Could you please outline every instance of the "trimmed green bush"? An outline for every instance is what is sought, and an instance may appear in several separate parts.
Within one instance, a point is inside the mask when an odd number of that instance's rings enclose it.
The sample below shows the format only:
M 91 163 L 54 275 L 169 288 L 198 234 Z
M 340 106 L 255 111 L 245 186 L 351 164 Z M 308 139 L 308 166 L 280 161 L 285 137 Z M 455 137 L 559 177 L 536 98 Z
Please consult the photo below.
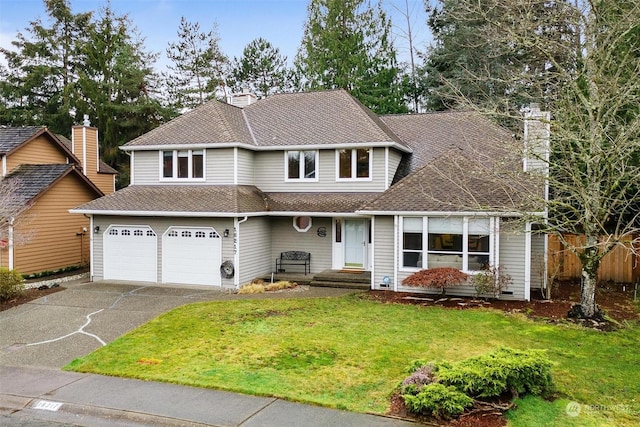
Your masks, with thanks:
M 527 393 L 546 396 L 552 393 L 554 389 L 551 373 L 551 364 L 545 356 L 543 352 L 534 350 L 516 350 L 508 348 L 500 348 L 494 352 L 484 355 L 470 358 L 451 365 L 445 364 L 438 365 L 437 380 L 444 384 L 452 386 L 470 396 L 483 398 L 494 397 L 510 392 L 516 395 Z
M 461 415 L 467 407 L 473 406 L 473 399 L 451 386 L 446 386 L 439 383 L 431 383 L 422 387 L 417 394 L 407 394 L 403 396 L 406 405 L 409 410 L 415 413 L 429 415 L 439 419 L 449 419 Z
M 15 297 L 20 295 L 24 290 L 24 280 L 21 274 L 14 270 L 10 270 L 4 267 L 0 269 L 0 300 L 4 301 Z

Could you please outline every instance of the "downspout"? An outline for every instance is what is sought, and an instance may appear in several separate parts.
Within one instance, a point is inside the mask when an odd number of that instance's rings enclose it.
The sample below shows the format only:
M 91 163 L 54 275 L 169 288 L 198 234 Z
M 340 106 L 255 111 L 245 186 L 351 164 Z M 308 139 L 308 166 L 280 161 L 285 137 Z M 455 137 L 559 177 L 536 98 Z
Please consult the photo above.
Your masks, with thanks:
M 15 269 L 14 264 L 14 219 L 12 216 L 9 221 L 8 236 L 8 268 L 11 270 Z
M 248 216 L 245 216 L 243 220 L 238 220 L 238 217 L 234 218 L 234 266 L 235 270 L 234 279 L 234 285 L 237 290 L 240 286 L 240 243 L 240 224 L 245 222 L 248 220 Z
M 86 213 L 82 215 L 90 220 L 89 232 L 90 248 L 89 260 L 90 266 L 90 282 L 93 282 L 94 274 L 94 246 L 93 248 L 94 242 L 94 222 L 93 215 L 89 216 Z
M 394 291 L 398 292 L 398 274 L 399 252 L 400 248 L 398 246 L 399 223 L 399 219 L 397 215 L 394 215 L 394 255 L 393 278 L 393 283 Z

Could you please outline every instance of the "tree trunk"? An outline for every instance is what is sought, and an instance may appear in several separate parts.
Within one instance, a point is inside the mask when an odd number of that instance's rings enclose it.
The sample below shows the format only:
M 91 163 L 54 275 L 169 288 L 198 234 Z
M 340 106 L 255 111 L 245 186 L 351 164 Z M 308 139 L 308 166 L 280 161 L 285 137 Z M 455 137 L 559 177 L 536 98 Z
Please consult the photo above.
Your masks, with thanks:
M 583 317 L 585 318 L 593 318 L 596 314 L 598 310 L 595 299 L 595 293 L 597 280 L 597 276 L 596 272 L 587 271 L 587 270 L 583 268 L 582 273 L 582 278 L 581 301 L 580 305 Z

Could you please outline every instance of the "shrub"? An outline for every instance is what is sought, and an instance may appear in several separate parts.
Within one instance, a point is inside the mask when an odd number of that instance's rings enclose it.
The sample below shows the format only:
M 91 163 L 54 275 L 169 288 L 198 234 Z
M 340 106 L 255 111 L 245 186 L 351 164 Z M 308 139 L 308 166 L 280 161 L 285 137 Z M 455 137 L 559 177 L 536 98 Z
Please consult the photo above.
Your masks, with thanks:
M 490 295 L 496 298 L 512 283 L 512 279 L 510 275 L 506 274 L 500 266 L 496 267 L 492 266 L 488 269 L 470 276 L 470 281 L 476 292 L 476 296 L 483 295 Z
M 24 280 L 21 274 L 14 270 L 10 270 L 6 268 L 0 268 L 0 300 L 4 301 L 15 297 L 20 295 L 24 290 Z
M 419 366 L 407 377 L 403 381 L 400 386 L 400 394 L 411 394 L 415 395 L 426 385 L 434 382 L 435 377 L 434 366 L 432 362 L 425 365 Z
M 285 281 L 281 281 L 267 284 L 261 280 L 256 280 L 249 284 L 242 286 L 238 292 L 238 293 L 243 294 L 253 294 L 260 293 L 277 291 L 279 290 L 292 288 L 297 286 L 297 283 L 293 282 Z
M 515 395 L 526 393 L 538 395 L 549 395 L 554 389 L 551 373 L 551 364 L 541 351 L 531 350 L 516 350 L 508 348 L 501 348 L 492 353 L 467 359 L 451 365 L 443 364 L 438 366 L 437 379 L 443 384 L 453 386 L 458 390 L 470 396 L 483 398 L 499 396 L 509 391 Z
M 473 399 L 451 386 L 447 386 L 439 383 L 430 383 L 421 388 L 417 394 L 407 394 L 403 396 L 406 405 L 409 410 L 415 413 L 420 414 L 431 415 L 439 419 L 449 419 L 457 416 L 463 413 L 466 408 L 473 405 Z
M 409 276 L 402 281 L 402 285 L 430 288 L 442 289 L 443 291 L 447 288 L 459 285 L 466 282 L 468 275 L 455 268 L 447 267 L 438 267 L 419 271 Z

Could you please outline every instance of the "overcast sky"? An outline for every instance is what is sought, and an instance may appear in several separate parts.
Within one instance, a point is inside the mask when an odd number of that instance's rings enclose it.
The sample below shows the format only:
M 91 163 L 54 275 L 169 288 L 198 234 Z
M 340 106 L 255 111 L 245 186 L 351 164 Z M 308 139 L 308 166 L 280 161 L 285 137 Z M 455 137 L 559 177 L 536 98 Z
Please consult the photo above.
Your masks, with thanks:
M 177 40 L 177 32 L 182 15 L 190 22 L 199 22 L 202 30 L 209 30 L 217 22 L 221 50 L 231 58 L 241 56 L 243 48 L 254 39 L 261 37 L 270 42 L 292 61 L 300 44 L 309 0 L 111 0 L 111 7 L 118 14 L 127 14 L 143 37 L 147 50 L 161 53 L 160 65 L 167 61 L 164 55 L 168 43 Z M 0 46 L 9 48 L 18 31 L 24 32 L 30 21 L 39 18 L 46 19 L 45 7 L 42 0 L 0 0 Z M 423 0 L 408 0 L 416 48 L 423 50 L 429 40 Z M 406 0 L 384 0 L 384 6 L 392 16 L 400 60 L 408 60 L 408 44 L 405 38 L 399 36 L 407 27 L 405 18 L 395 10 L 394 5 L 404 10 Z M 73 12 L 99 11 L 107 0 L 71 0 Z

